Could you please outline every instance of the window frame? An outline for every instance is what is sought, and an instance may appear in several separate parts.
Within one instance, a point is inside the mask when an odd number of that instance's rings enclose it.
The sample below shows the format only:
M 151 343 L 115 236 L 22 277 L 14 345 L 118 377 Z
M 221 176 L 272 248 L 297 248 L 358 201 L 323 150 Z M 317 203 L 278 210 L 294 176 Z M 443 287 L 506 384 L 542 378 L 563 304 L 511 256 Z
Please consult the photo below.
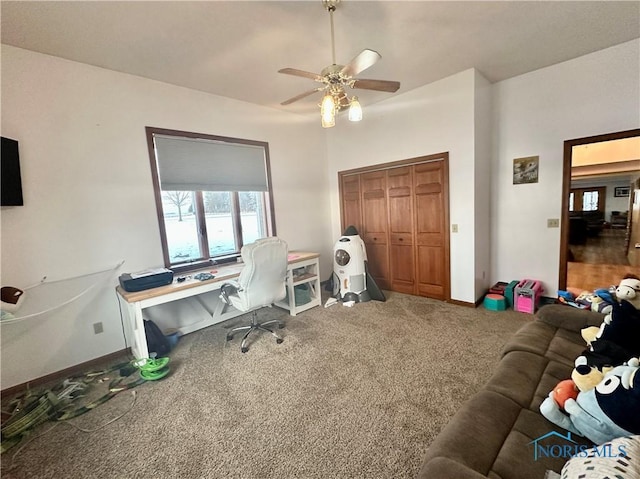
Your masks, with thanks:
M 217 256 L 211 256 L 209 249 L 203 195 L 202 190 L 196 191 L 194 197 L 194 212 L 196 219 L 198 242 L 201 252 L 205 251 L 207 255 L 198 259 L 172 263 L 169 252 L 162 199 L 162 193 L 159 170 L 156 154 L 154 136 L 157 135 L 209 140 L 231 144 L 249 145 L 262 147 L 264 152 L 267 191 L 262 192 L 266 230 L 267 236 L 276 236 L 275 216 L 271 175 L 269 148 L 268 142 L 213 135 L 146 126 L 145 129 L 147 142 L 160 236 L 165 267 L 177 272 L 185 272 L 227 262 L 235 262 L 240 255 L 240 251 L 243 246 L 241 216 L 238 191 L 231 192 L 231 213 L 233 225 L 233 234 L 236 241 L 237 249 L 234 253 Z

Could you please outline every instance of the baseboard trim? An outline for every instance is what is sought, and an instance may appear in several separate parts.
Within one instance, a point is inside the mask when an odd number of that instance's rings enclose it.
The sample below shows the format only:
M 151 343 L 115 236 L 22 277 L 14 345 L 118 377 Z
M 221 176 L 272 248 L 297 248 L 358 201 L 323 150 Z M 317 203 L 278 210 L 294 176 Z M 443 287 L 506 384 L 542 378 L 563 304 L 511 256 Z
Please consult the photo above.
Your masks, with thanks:
M 482 300 L 479 300 L 475 303 L 467 302 L 458 300 L 450 299 L 445 302 L 457 305 L 466 307 L 475 308 L 479 306 L 480 303 L 481 305 Z
M 32 380 L 27 382 L 6 388 L 0 392 L 0 397 L 4 400 L 5 398 L 15 396 L 35 387 L 48 383 L 63 379 L 83 373 L 96 366 L 127 356 L 131 354 L 131 349 L 127 348 L 82 363 Z

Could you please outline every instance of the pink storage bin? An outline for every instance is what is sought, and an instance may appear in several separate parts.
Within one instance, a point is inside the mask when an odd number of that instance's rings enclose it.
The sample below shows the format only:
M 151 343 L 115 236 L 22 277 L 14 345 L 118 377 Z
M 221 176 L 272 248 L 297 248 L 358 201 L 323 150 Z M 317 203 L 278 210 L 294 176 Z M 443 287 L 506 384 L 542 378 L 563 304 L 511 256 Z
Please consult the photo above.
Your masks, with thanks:
M 540 281 L 528 279 L 522 279 L 514 289 L 514 309 L 517 311 L 532 314 L 534 314 L 543 291 Z

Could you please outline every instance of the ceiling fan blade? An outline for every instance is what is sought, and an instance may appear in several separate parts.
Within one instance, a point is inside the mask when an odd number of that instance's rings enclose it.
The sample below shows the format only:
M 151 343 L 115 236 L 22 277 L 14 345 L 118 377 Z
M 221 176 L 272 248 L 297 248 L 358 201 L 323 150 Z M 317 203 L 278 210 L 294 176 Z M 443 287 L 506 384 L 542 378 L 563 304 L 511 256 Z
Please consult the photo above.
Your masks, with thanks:
M 360 89 L 372 90 L 388 92 L 392 93 L 397 91 L 400 87 L 400 82 L 394 81 L 379 80 L 367 79 L 356 79 L 353 84 L 353 88 Z
M 309 78 L 316 81 L 322 81 L 322 77 L 318 74 L 292 68 L 283 68 L 277 72 L 291 75 Z
M 291 98 L 281 103 L 284 106 L 292 103 L 315 93 L 324 89 L 324 87 L 319 87 L 309 91 L 307 91 Z
M 341 73 L 346 76 L 350 77 L 354 76 L 370 67 L 383 57 L 377 52 L 369 49 L 365 49 L 355 57 L 346 65 L 342 68 Z

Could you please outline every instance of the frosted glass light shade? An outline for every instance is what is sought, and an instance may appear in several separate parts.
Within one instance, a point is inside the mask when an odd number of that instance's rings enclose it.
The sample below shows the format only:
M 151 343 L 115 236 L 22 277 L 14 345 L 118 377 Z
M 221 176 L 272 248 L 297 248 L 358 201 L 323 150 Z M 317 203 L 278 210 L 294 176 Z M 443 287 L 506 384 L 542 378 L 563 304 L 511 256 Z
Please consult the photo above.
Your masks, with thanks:
M 363 115 L 361 106 L 356 96 L 354 96 L 351 101 L 350 104 L 348 119 L 355 122 L 362 120 Z

